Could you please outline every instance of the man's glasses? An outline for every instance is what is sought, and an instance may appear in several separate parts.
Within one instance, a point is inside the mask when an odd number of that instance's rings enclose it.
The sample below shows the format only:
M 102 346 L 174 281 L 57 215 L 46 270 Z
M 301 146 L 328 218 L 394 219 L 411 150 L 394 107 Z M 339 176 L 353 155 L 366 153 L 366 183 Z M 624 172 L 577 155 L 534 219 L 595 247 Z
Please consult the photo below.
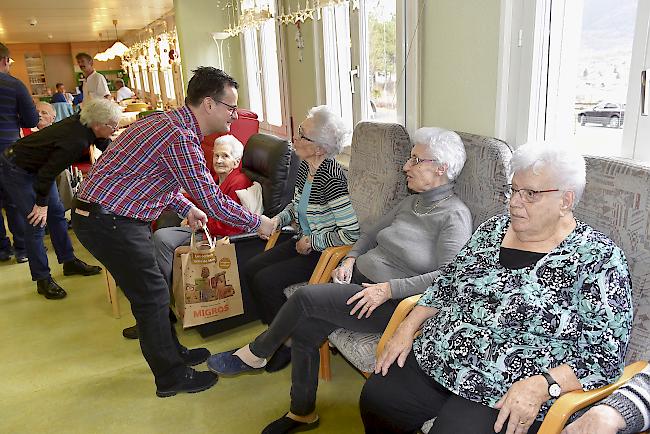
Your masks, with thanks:
M 504 194 L 507 199 L 511 199 L 515 193 L 519 193 L 520 197 L 524 203 L 532 203 L 536 202 L 540 200 L 543 193 L 554 192 L 561 191 L 558 189 L 540 190 L 522 189 L 518 189 L 514 188 L 511 184 L 504 185 Z
M 410 166 L 415 166 L 423 162 L 437 162 L 437 160 L 431 159 L 424 159 L 414 156 L 413 156 L 408 159 L 407 159 L 405 163 L 412 165 Z
M 301 139 L 303 139 L 310 142 L 315 143 L 315 141 L 311 139 L 304 135 L 303 131 L 302 126 L 299 126 L 298 131 L 298 137 Z
M 214 100 L 217 102 L 224 105 L 224 106 L 228 107 L 230 114 L 231 117 L 234 117 L 238 107 L 236 106 L 238 105 L 231 105 L 219 100 Z

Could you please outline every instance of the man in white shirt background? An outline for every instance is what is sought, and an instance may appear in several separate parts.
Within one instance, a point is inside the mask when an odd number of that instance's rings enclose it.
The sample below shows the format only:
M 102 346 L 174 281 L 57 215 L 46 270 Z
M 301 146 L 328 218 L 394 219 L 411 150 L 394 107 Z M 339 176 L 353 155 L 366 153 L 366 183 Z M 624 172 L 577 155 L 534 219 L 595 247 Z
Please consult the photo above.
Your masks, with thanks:
M 110 99 L 111 95 L 105 77 L 95 71 L 93 64 L 93 59 L 89 54 L 81 52 L 75 56 L 78 65 L 85 77 L 85 82 L 83 86 L 84 100 L 87 101 L 97 98 L 105 98 Z
M 116 95 L 116 101 L 119 102 L 125 99 L 136 97 L 135 96 L 134 92 L 129 88 L 125 86 L 123 80 L 119 78 L 115 80 L 115 86 L 117 90 Z

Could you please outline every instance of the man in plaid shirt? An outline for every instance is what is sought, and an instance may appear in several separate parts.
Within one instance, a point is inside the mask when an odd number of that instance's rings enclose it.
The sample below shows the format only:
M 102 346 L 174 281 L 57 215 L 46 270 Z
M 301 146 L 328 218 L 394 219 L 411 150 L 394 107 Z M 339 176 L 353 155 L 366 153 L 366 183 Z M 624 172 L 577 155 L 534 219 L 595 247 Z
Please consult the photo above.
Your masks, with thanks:
M 210 354 L 206 348 L 187 349 L 179 343 L 169 317 L 169 288 L 157 265 L 149 226 L 169 205 L 188 221 L 193 230 L 207 222 L 207 215 L 179 193 L 181 186 L 214 218 L 266 237 L 272 233 L 273 223 L 265 216 L 257 216 L 222 194 L 209 173 L 200 143 L 204 135 L 229 131 L 231 122 L 237 118 L 237 82 L 223 71 L 210 67 L 198 67 L 188 85 L 186 105 L 177 110 L 151 115 L 134 123 L 114 141 L 93 167 L 79 190 L 72 215 L 73 228 L 79 240 L 111 273 L 129 300 L 137 322 L 142 352 L 154 375 L 158 397 L 172 396 L 180 392 L 200 392 L 214 385 L 218 379 L 214 373 L 196 371 L 189 367 L 202 363 Z

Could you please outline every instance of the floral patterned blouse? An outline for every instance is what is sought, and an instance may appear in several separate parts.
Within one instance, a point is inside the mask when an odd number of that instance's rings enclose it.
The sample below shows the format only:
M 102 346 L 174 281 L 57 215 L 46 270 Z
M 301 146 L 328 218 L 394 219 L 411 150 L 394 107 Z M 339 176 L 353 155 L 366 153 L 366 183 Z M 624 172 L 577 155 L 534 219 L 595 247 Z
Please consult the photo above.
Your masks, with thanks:
M 624 253 L 605 235 L 578 221 L 576 227 L 556 248 L 532 265 L 518 269 L 507 269 L 499 263 L 500 247 L 510 222 L 509 216 L 496 216 L 481 225 L 451 263 L 444 267 L 439 277 L 426 291 L 418 304 L 439 309 L 437 314 L 425 322 L 422 333 L 414 342 L 414 353 L 423 371 L 450 391 L 469 400 L 493 407 L 514 382 L 564 364 L 571 367 L 585 390 L 597 388 L 616 380 L 622 372 L 632 324 L 631 281 Z M 538 419 L 542 419 L 553 401 L 549 401 L 541 407 Z

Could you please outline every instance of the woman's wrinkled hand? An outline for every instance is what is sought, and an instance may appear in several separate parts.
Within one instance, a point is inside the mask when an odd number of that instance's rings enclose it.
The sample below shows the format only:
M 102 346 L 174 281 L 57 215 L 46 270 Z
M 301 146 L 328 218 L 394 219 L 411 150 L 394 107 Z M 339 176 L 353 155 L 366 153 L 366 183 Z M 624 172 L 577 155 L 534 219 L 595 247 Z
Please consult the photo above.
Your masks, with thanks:
M 41 207 L 35 204 L 33 207 L 32 211 L 28 214 L 27 218 L 29 223 L 33 226 L 37 226 L 44 227 L 46 224 L 48 207 L 46 206 Z
M 539 412 L 541 405 L 549 399 L 548 390 L 548 384 L 545 378 L 541 375 L 537 375 L 517 381 L 513 384 L 495 406 L 499 411 L 494 427 L 494 431 L 499 433 L 508 420 L 506 434 L 523 434 L 527 433 L 529 428 L 535 420 Z
M 391 365 L 396 361 L 399 367 L 403 367 L 408 356 L 412 348 L 414 339 L 414 333 L 407 328 L 400 325 L 396 330 L 393 336 L 386 344 L 376 363 L 374 373 L 377 374 L 381 373 L 382 377 L 386 375 Z
M 361 319 L 365 315 L 366 319 L 371 315 L 374 310 L 386 301 L 391 298 L 392 293 L 389 281 L 383 283 L 371 284 L 363 283 L 364 289 L 355 294 L 347 300 L 346 304 L 350 305 L 356 302 L 349 315 L 354 315 L 358 310 L 358 319 Z
M 565 427 L 561 434 L 616 434 L 619 430 L 623 430 L 627 427 L 625 420 L 617 410 L 607 405 L 597 405 L 589 410 L 572 423 Z
M 309 236 L 302 236 L 296 243 L 296 250 L 299 254 L 303 255 L 307 255 L 311 253 L 312 250 L 311 246 L 311 242 Z

